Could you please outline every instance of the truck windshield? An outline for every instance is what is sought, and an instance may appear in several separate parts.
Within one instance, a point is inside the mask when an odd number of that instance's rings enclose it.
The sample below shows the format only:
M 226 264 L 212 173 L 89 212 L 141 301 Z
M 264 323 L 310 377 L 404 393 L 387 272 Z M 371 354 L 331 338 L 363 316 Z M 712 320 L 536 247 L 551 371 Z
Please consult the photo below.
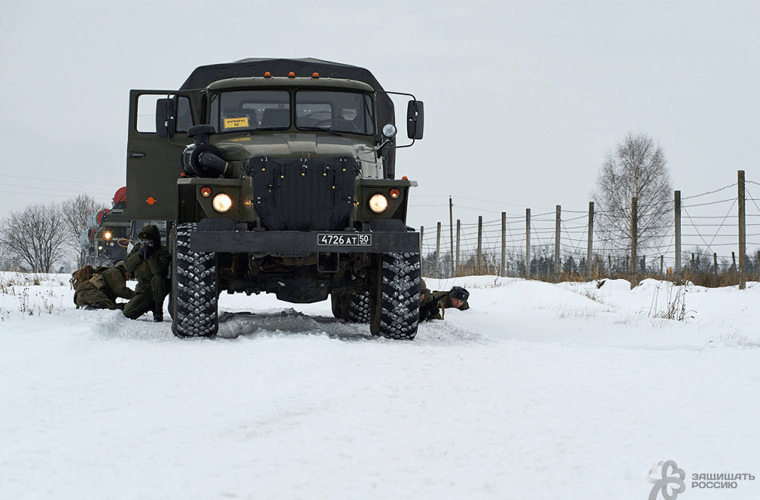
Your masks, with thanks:
M 217 93 L 212 97 L 210 113 L 211 121 L 217 133 L 268 130 L 286 130 L 290 128 L 292 119 L 290 91 L 286 90 L 238 90 Z M 323 130 L 331 132 L 373 135 L 375 131 L 372 96 L 358 92 L 328 90 L 297 90 L 295 94 L 295 126 L 301 130 Z
M 290 106 L 290 93 L 285 90 L 243 90 L 237 91 L 222 92 L 214 95 L 211 102 L 211 122 L 214 126 L 217 133 L 263 130 L 287 130 L 290 126 L 291 121 Z
M 301 129 L 323 129 L 335 132 L 355 133 L 366 135 L 374 135 L 374 120 L 372 100 L 369 95 L 356 92 L 334 91 L 298 90 L 295 95 L 296 115 L 296 128 Z

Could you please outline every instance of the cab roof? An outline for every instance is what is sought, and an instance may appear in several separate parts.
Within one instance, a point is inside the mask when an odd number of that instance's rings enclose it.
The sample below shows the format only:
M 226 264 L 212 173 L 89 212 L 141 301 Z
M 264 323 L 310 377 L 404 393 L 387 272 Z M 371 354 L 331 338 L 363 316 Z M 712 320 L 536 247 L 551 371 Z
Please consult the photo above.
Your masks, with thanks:
M 312 58 L 292 59 L 248 58 L 233 62 L 201 66 L 195 69 L 180 88 L 180 90 L 201 89 L 218 80 L 243 77 L 263 77 L 266 72 L 270 73 L 272 77 L 287 77 L 291 71 L 298 77 L 311 77 L 314 72 L 318 73 L 321 78 L 335 78 L 357 80 L 367 84 L 377 91 L 383 91 L 382 87 L 373 75 L 367 69 L 355 66 Z

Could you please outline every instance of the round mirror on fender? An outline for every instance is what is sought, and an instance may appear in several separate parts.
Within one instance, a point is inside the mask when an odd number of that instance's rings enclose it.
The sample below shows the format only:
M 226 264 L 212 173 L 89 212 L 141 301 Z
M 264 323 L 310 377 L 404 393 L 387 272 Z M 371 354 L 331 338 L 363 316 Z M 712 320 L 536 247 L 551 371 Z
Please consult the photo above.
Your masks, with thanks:
M 394 138 L 397 132 L 397 129 L 393 124 L 389 123 L 382 128 L 382 135 L 389 139 Z

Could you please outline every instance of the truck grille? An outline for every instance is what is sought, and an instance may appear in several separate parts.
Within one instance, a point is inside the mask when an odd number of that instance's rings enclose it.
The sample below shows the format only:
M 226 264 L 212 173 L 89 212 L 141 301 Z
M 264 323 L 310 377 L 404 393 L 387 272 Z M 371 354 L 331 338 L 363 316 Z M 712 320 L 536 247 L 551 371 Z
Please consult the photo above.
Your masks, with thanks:
M 246 168 L 247 174 L 252 178 L 254 195 L 254 204 L 264 228 L 271 230 L 296 230 L 301 231 L 324 230 L 341 230 L 346 228 L 354 203 L 354 183 L 359 170 L 357 161 L 351 157 L 313 158 L 303 159 L 281 159 L 262 156 L 250 158 Z

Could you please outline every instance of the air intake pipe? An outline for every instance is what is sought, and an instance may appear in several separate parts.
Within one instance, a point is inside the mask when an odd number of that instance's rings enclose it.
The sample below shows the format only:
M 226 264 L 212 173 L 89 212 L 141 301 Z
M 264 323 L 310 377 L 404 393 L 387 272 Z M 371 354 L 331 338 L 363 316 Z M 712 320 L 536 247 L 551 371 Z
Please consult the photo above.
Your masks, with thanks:
M 194 144 L 189 145 L 183 152 L 180 159 L 183 171 L 189 176 L 194 177 L 227 177 L 232 174 L 232 169 L 229 163 L 222 158 L 222 151 L 217 147 L 209 143 L 209 136 L 215 131 L 212 125 L 198 125 L 190 128 L 186 134 L 194 139 Z

